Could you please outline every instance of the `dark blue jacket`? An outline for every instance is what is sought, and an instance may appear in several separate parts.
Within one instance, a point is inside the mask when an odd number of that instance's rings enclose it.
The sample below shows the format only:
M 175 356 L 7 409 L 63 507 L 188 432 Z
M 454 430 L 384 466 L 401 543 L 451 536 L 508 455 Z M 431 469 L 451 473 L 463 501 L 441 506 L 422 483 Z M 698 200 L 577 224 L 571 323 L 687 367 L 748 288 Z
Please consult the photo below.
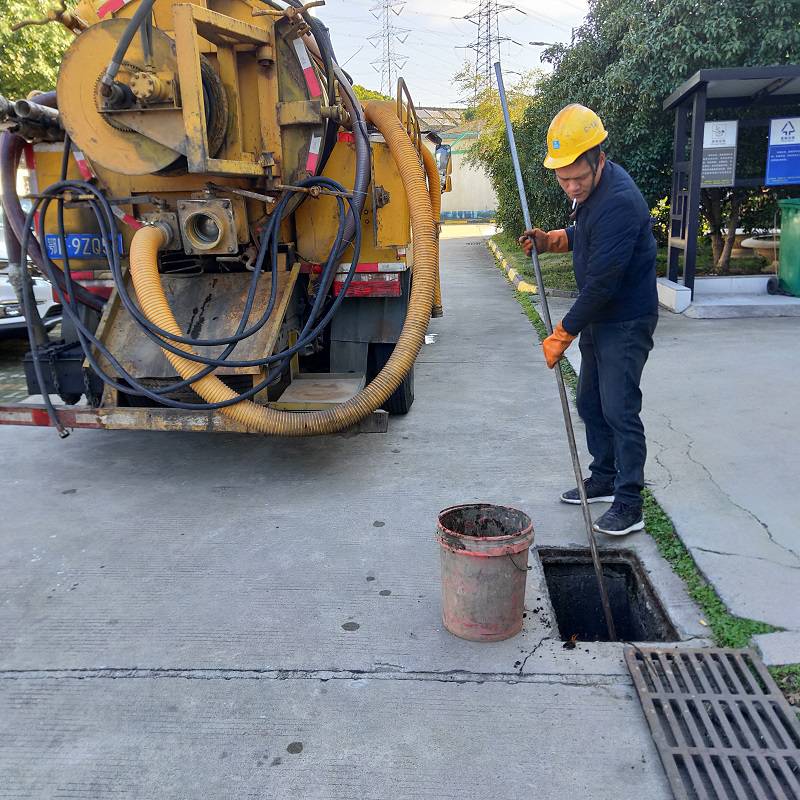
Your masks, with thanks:
M 649 208 L 633 180 L 621 166 L 607 160 L 597 186 L 584 203 L 578 206 L 574 224 L 567 228 L 567 232 L 579 294 L 572 307 L 561 323 L 568 333 L 576 335 L 589 324 L 599 322 L 621 322 L 658 312 L 655 263 L 656 247 Z

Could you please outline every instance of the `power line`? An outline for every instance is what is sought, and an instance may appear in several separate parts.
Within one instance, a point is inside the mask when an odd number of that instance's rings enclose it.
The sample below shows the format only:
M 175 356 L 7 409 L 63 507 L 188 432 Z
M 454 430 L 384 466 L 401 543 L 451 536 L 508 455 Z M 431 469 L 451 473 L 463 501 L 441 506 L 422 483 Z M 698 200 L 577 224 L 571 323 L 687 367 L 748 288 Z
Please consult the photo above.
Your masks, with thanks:
M 520 11 L 514 5 L 499 4 L 497 0 L 479 0 L 478 5 L 462 18 L 473 23 L 477 28 L 477 38 L 464 47 L 475 51 L 474 94 L 475 101 L 481 90 L 494 86 L 494 73 L 493 64 L 499 60 L 501 42 L 514 41 L 508 37 L 500 37 L 499 26 L 499 14 L 511 10 Z
M 405 0 L 379 0 L 370 10 L 380 24 L 380 29 L 367 38 L 376 48 L 380 48 L 380 56 L 370 63 L 380 75 L 381 87 L 380 91 L 385 94 L 394 95 L 394 78 L 407 62 L 407 57 L 397 52 L 396 45 L 405 43 L 410 29 L 395 26 L 394 19 L 401 14 L 405 4 Z

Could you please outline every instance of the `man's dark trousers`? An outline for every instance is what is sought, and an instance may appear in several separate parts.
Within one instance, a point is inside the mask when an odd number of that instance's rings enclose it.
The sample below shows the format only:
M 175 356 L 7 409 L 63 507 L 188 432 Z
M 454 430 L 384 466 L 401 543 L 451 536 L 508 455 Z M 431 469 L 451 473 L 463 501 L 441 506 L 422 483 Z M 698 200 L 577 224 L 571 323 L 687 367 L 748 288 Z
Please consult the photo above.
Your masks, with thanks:
M 622 322 L 592 323 L 581 332 L 579 343 L 582 358 L 577 391 L 577 409 L 585 425 L 588 448 L 593 458 L 590 469 L 595 479 L 614 484 L 615 500 L 641 509 L 646 447 L 644 429 L 640 416 L 642 397 L 640 386 L 641 375 L 651 349 L 658 316 L 653 314 Z

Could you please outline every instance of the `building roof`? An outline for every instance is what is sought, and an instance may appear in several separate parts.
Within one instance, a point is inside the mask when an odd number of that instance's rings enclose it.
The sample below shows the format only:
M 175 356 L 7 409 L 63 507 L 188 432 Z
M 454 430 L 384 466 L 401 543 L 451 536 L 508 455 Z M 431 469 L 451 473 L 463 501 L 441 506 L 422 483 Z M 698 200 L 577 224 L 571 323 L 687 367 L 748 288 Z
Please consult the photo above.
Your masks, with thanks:
M 415 107 L 421 128 L 434 131 L 440 133 L 448 132 L 462 125 L 462 116 L 465 109 L 456 107 Z
M 706 87 L 706 97 L 715 105 L 725 105 L 727 101 L 739 106 L 744 100 L 749 104 L 764 103 L 792 96 L 800 96 L 800 65 L 779 65 L 763 67 L 743 67 L 700 70 L 682 84 L 664 101 L 663 108 L 669 110 L 683 103 L 702 87 Z

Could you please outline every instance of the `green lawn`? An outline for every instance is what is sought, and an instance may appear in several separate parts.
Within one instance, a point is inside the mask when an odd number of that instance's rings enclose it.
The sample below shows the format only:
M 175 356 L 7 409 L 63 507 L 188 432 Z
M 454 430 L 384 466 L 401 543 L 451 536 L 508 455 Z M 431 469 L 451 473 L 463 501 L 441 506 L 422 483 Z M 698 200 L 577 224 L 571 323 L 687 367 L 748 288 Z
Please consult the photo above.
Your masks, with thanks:
M 546 253 L 539 256 L 545 288 L 551 289 L 577 291 L 573 270 L 571 254 L 556 254 Z M 535 277 L 531 260 L 525 256 L 516 241 L 516 237 L 504 232 L 499 232 L 492 238 L 512 265 L 526 280 L 535 283 Z M 732 259 L 730 274 L 744 275 L 761 273 L 766 262 L 759 257 Z M 696 271 L 697 275 L 713 275 L 711 249 L 709 243 L 703 242 L 698 249 Z M 657 254 L 656 268 L 658 276 L 666 276 L 667 248 L 660 248 Z

